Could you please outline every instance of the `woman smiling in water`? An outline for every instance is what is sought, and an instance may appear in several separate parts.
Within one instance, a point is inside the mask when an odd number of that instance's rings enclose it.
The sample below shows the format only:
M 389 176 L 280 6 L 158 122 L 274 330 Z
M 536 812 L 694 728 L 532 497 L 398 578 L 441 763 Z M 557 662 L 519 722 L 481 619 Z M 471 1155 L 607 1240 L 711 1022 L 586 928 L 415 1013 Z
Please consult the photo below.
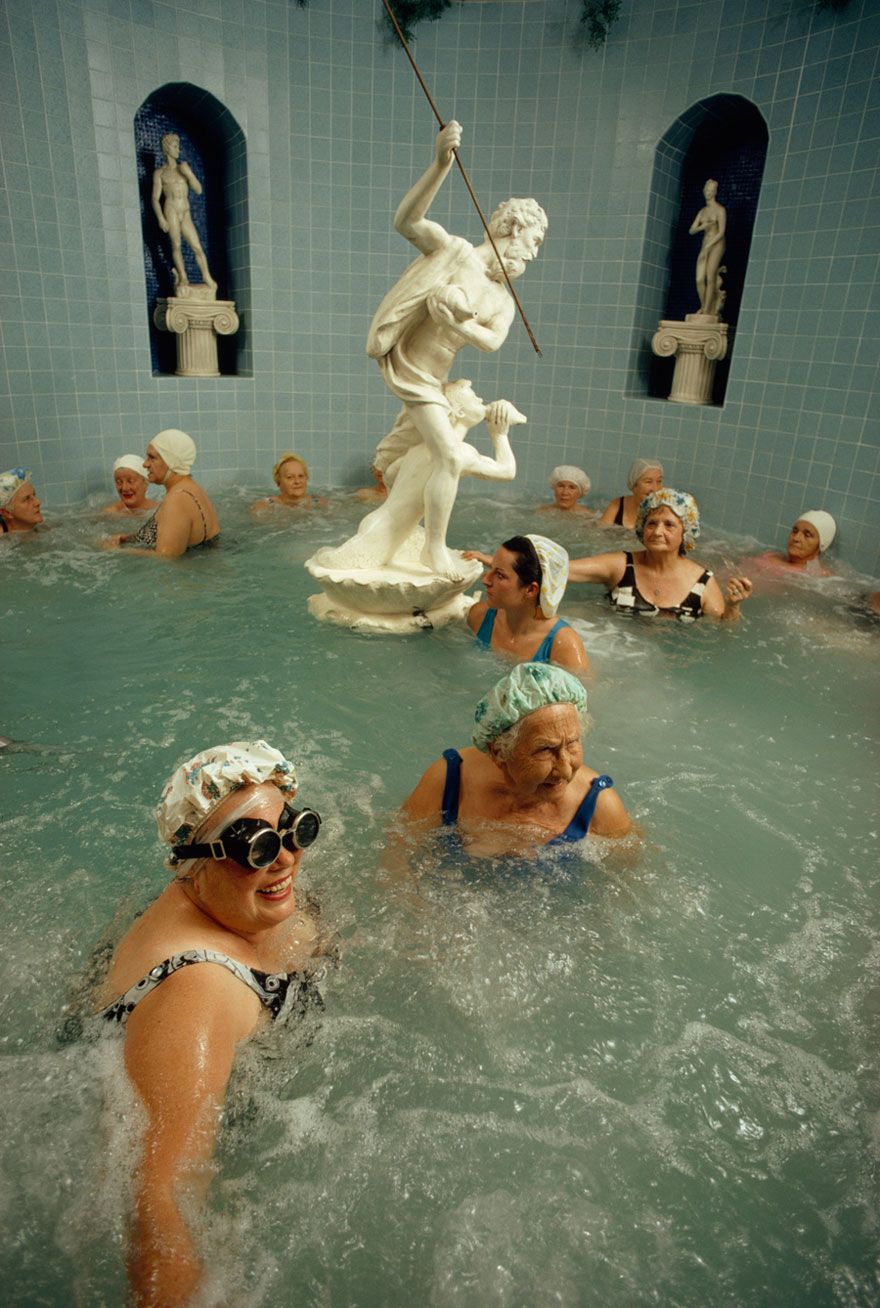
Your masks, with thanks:
M 148 498 L 149 480 L 143 458 L 133 454 L 126 454 L 117 459 L 113 465 L 113 473 L 118 499 L 104 508 L 103 514 L 118 514 L 123 513 L 134 514 L 158 508 L 159 502 Z
M 177 768 L 166 785 L 156 812 L 160 836 L 171 848 L 166 864 L 176 876 L 119 942 L 95 999 L 100 1023 L 123 1030 L 125 1068 L 147 1116 L 137 1176 L 128 1272 L 137 1308 L 172 1308 L 189 1302 L 201 1279 L 201 1262 L 183 1209 L 188 1195 L 203 1195 L 227 1085 L 239 1043 L 267 1022 L 300 1013 L 310 998 L 321 1003 L 310 968 L 319 949 L 316 922 L 298 908 L 293 886 L 305 848 L 317 838 L 321 818 L 312 810 L 291 808 L 297 781 L 293 765 L 263 741 L 234 743 L 205 750 Z

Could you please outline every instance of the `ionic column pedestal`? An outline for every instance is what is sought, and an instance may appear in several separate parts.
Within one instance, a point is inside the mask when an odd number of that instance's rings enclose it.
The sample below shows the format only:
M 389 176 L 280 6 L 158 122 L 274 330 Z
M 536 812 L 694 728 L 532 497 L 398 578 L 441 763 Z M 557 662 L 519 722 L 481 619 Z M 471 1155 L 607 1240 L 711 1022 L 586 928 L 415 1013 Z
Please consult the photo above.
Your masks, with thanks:
M 214 289 L 204 285 L 178 287 L 176 296 L 158 299 L 154 310 L 153 319 L 157 329 L 175 333 L 177 337 L 177 365 L 175 375 L 186 377 L 219 377 L 217 342 L 217 335 L 232 335 L 238 330 L 239 321 L 233 301 L 216 301 Z
M 668 397 L 670 401 L 694 405 L 707 405 L 712 403 L 712 392 L 716 362 L 726 357 L 728 346 L 727 334 L 728 325 L 706 315 L 689 315 L 685 321 L 662 320 L 652 340 L 652 351 L 660 357 L 675 357 L 676 361 L 671 392 Z

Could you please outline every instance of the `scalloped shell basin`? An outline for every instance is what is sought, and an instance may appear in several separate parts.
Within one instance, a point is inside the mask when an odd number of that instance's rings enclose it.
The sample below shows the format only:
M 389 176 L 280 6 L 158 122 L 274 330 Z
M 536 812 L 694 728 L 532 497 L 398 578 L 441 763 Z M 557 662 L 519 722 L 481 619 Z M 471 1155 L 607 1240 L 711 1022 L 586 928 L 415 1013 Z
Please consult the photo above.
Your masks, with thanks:
M 415 563 L 383 568 L 357 568 L 347 569 L 323 566 L 321 562 L 323 551 L 319 551 L 304 564 L 307 571 L 322 587 L 327 596 L 342 606 L 356 613 L 397 616 L 443 609 L 478 581 L 484 569 L 479 562 L 461 560 L 463 578 L 453 579 L 444 578 Z

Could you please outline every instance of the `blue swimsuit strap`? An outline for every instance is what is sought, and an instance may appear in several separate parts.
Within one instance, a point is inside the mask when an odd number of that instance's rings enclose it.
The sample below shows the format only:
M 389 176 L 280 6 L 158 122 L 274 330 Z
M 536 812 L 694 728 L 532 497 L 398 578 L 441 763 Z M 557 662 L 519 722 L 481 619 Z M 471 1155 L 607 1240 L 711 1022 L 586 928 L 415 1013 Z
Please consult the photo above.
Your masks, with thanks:
M 491 645 L 491 642 L 497 610 L 489 608 L 484 615 L 479 628 L 475 634 L 476 641 L 484 648 L 489 649 Z
M 462 757 L 456 749 L 446 749 L 442 756 L 447 761 L 447 770 L 441 804 L 442 825 L 447 826 L 453 826 L 457 824 L 461 777 Z
M 613 786 L 613 780 L 607 775 L 603 774 L 594 779 L 570 823 L 564 831 L 547 843 L 549 844 L 566 843 L 582 840 L 588 833 L 590 826 L 600 794 L 605 789 Z
M 552 628 L 547 634 L 529 661 L 547 663 L 551 662 L 552 647 L 558 632 L 570 625 L 563 619 L 559 618 Z

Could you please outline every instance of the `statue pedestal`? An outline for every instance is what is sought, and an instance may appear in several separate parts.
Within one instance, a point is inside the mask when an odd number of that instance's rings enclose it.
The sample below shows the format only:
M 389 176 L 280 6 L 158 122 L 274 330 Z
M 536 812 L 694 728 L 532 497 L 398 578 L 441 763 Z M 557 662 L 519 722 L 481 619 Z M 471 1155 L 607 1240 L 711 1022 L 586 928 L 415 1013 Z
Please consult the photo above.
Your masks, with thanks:
M 727 324 L 710 315 L 688 314 L 685 321 L 661 320 L 660 325 L 652 340 L 652 351 L 660 357 L 675 357 L 676 361 L 671 391 L 668 400 L 684 404 L 699 405 L 711 404 L 716 362 L 725 358 L 728 349 Z
M 175 333 L 177 337 L 177 365 L 175 375 L 186 377 L 219 377 L 217 343 L 217 335 L 232 335 L 238 330 L 239 322 L 233 301 L 217 300 L 214 288 L 203 285 L 191 284 L 187 286 L 177 286 L 175 296 L 158 298 L 152 319 L 158 329 Z
M 327 566 L 320 561 L 325 550 L 320 550 L 303 565 L 309 573 L 321 586 L 324 593 L 309 597 L 309 608 L 314 617 L 356 630 L 400 634 L 435 628 L 463 619 L 476 598 L 463 594 L 482 575 L 483 567 L 479 562 L 461 560 L 462 576 L 457 579 L 441 578 L 422 565 L 403 563 L 382 567 L 346 568 Z

